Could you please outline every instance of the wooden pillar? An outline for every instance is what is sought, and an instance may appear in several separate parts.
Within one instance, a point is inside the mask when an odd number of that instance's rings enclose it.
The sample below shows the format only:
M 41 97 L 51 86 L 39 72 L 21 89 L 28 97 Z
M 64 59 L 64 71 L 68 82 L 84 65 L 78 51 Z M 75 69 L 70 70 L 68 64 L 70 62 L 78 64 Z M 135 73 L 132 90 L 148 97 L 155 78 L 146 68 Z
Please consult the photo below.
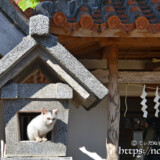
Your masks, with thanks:
M 118 155 L 118 149 L 119 135 L 119 131 L 120 113 L 120 97 L 118 91 L 118 84 L 117 86 L 118 78 L 118 48 L 116 45 L 112 45 L 105 48 L 105 56 L 107 59 L 108 66 L 109 72 L 109 81 L 108 85 L 109 91 L 108 99 L 107 118 L 107 138 L 106 142 L 107 154 L 107 160 L 118 160 L 119 156 Z

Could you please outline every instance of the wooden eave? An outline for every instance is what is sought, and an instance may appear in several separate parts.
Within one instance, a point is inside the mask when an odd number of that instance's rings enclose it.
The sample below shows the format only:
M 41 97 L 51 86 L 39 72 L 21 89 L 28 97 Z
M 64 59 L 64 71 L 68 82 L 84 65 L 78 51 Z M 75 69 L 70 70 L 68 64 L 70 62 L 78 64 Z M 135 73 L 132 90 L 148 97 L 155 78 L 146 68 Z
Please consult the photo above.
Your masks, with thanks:
M 159 23 L 154 24 L 148 23 L 143 27 L 138 27 L 136 21 L 142 22 L 143 18 L 140 20 L 135 20 L 134 24 L 125 24 L 120 22 L 117 27 L 107 23 L 113 21 L 108 21 L 104 24 L 99 24 L 99 28 L 106 27 L 100 32 L 91 28 L 86 28 L 80 24 L 80 22 L 73 23 L 67 21 L 59 26 L 58 22 L 59 21 L 55 22 L 56 18 L 53 17 L 59 15 L 61 18 L 61 14 L 63 16 L 59 11 L 50 19 L 50 33 L 57 36 L 60 43 L 61 43 L 75 56 L 79 59 L 89 58 L 90 59 L 103 59 L 103 52 L 104 48 L 110 45 L 118 45 L 118 59 L 143 59 L 160 58 L 160 47 L 159 43 L 160 39 L 160 27 Z M 10 1 L 15 9 L 23 15 L 27 19 L 33 15 L 33 9 L 28 9 L 23 13 L 18 6 L 11 0 Z M 111 17 L 114 18 L 116 17 Z
M 128 38 L 102 38 L 95 37 L 97 38 L 89 37 L 77 37 L 57 35 L 58 37 L 58 41 L 64 45 L 73 55 L 79 59 L 103 59 L 103 54 L 104 48 L 105 48 L 110 45 L 117 45 L 118 47 L 118 58 L 121 59 L 129 59 L 142 60 L 156 58 L 160 58 L 160 43 L 159 45 L 160 38 L 134 38 L 130 37 Z

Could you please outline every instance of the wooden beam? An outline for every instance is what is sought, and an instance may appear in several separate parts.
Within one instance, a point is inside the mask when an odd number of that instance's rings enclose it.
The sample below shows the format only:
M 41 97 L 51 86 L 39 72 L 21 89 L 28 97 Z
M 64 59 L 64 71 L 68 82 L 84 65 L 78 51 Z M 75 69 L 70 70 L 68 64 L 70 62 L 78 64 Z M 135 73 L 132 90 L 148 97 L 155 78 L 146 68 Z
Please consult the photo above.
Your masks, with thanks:
M 119 64 L 118 66 L 119 70 L 142 70 L 140 71 L 145 70 L 149 70 L 153 69 L 153 64 L 151 60 L 119 60 Z
M 95 31 L 84 29 L 81 28 L 73 32 L 69 31 L 68 31 L 65 29 L 61 27 L 53 25 L 51 25 L 50 28 L 50 33 L 56 35 L 56 34 L 59 35 L 64 35 L 76 37 L 106 37 L 104 38 L 109 37 L 143 37 L 141 38 L 148 37 L 150 38 L 155 37 L 160 37 L 160 32 L 155 33 L 151 33 L 145 30 L 140 30 L 136 29 L 130 33 L 126 33 L 124 32 L 120 29 L 109 29 L 109 28 L 104 31 L 105 32 L 100 33 Z
M 149 60 L 154 57 L 159 58 L 160 56 L 159 52 L 160 54 L 159 38 L 152 38 L 154 37 L 148 38 L 126 38 L 112 38 L 106 37 L 108 38 L 92 37 L 78 37 L 66 36 L 58 35 L 58 41 L 68 49 L 73 55 L 78 56 L 78 58 L 88 58 L 92 57 L 93 60 L 93 58 L 97 58 L 101 59 L 102 57 L 102 49 L 107 46 L 113 44 L 118 45 L 119 51 L 118 55 L 119 59 L 136 59 L 138 60 L 143 59 L 147 59 Z
M 118 80 L 118 47 L 114 45 L 112 45 L 107 48 L 106 48 L 104 53 L 107 54 L 107 58 L 109 71 L 109 81 L 108 85 L 109 91 L 108 99 L 107 118 L 107 142 L 106 146 L 107 150 L 107 160 L 118 160 L 118 149 L 119 135 L 119 131 L 120 113 L 120 97 L 118 91 L 117 78 Z
M 149 46 L 149 48 L 148 49 L 147 46 L 146 45 L 146 48 L 144 48 L 142 46 L 141 50 L 142 48 L 144 51 L 139 51 L 139 48 L 134 47 L 138 50 L 137 51 L 131 50 L 129 52 L 128 48 L 126 52 L 126 49 L 123 48 L 119 53 L 119 59 L 123 59 L 125 60 L 130 59 L 137 60 L 135 59 L 139 60 L 144 59 L 149 59 L 151 60 L 153 58 L 159 58 L 160 56 L 160 52 L 158 48 L 157 51 L 152 51 Z M 126 46 L 130 47 L 127 45 L 126 45 Z M 147 48 L 147 49 L 145 52 L 145 50 Z
M 159 38 L 152 37 L 148 38 L 150 37 L 143 38 L 137 37 L 139 38 L 135 37 L 137 38 L 133 37 L 123 37 L 119 38 L 99 38 L 99 42 L 100 46 L 105 47 L 105 46 L 114 45 L 112 44 L 120 46 L 122 48 L 128 47 L 133 48 L 139 48 L 143 47 L 146 48 L 159 47 Z
M 120 72 L 119 74 L 118 83 L 143 83 L 147 84 L 156 83 L 160 83 L 160 72 Z
M 120 95 L 120 96 L 125 97 L 127 92 L 127 97 L 140 97 L 142 93 L 142 90 L 144 86 L 143 84 L 133 85 L 135 84 L 128 84 L 130 85 L 126 84 L 119 84 L 118 87 Z M 155 95 L 155 90 L 151 90 L 147 91 L 147 97 L 154 97 Z M 127 86 L 127 90 L 126 88 Z M 155 86 L 154 88 L 156 88 Z
M 100 47 L 104 47 L 112 45 L 118 45 L 119 47 L 119 51 L 122 49 L 130 49 L 136 52 L 137 52 L 137 49 L 134 48 L 137 48 L 143 52 L 142 48 L 144 48 L 146 52 L 147 49 L 159 48 L 159 42 L 160 38 L 156 37 L 97 37 L 86 37 L 88 36 L 82 37 L 75 37 L 71 35 L 69 36 L 65 36 L 57 35 L 58 37 L 59 42 L 60 42 L 65 46 L 69 46 L 69 48 L 74 48 L 78 46 L 82 46 L 82 47 L 88 44 L 89 43 L 96 44 L 100 46 Z
M 78 59 L 101 59 L 102 57 L 102 53 L 103 49 L 99 49 L 101 50 L 95 50 L 91 52 L 86 51 L 88 52 L 82 52 L 78 54 L 74 54 L 73 52 L 73 55 Z
M 118 63 L 118 69 L 121 70 L 142 70 L 140 71 L 145 70 L 152 70 L 158 66 L 160 64 L 153 64 L 151 60 L 119 60 Z M 105 59 L 80 59 L 80 61 L 86 68 L 91 70 L 96 69 L 107 69 L 107 60 Z
M 160 83 L 160 73 L 159 71 L 141 72 L 124 71 L 120 71 L 122 72 L 119 72 L 119 75 L 117 80 L 119 84 L 129 83 L 140 84 L 156 84 Z M 103 83 L 106 84 L 104 83 L 109 83 L 109 71 L 107 70 L 99 70 L 101 69 L 92 71 L 92 74 Z
M 107 69 L 107 62 L 104 58 L 103 60 L 97 59 L 80 59 L 80 62 L 88 69 Z

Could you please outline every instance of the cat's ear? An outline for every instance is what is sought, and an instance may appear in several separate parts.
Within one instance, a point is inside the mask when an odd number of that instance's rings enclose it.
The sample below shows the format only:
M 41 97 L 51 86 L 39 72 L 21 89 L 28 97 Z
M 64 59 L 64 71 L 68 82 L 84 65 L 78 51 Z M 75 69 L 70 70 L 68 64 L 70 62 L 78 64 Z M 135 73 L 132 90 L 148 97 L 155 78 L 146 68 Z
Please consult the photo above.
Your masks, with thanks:
M 47 112 L 46 108 L 42 108 L 42 113 L 43 115 L 47 113 Z
M 59 110 L 58 109 L 55 109 L 51 111 L 56 115 L 57 115 Z

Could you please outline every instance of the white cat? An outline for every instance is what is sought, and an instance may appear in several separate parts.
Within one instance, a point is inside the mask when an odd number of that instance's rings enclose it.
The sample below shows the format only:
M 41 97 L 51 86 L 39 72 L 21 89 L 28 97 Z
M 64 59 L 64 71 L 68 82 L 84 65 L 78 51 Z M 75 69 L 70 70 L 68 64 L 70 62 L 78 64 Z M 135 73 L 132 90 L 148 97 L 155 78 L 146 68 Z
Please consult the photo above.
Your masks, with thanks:
M 35 141 L 39 142 L 43 141 L 47 141 L 46 134 L 53 129 L 55 122 L 57 117 L 58 109 L 55 109 L 51 111 L 48 111 L 44 108 L 43 107 L 41 115 L 39 115 L 33 119 L 31 121 L 28 125 L 27 128 L 27 134 L 30 141 Z

